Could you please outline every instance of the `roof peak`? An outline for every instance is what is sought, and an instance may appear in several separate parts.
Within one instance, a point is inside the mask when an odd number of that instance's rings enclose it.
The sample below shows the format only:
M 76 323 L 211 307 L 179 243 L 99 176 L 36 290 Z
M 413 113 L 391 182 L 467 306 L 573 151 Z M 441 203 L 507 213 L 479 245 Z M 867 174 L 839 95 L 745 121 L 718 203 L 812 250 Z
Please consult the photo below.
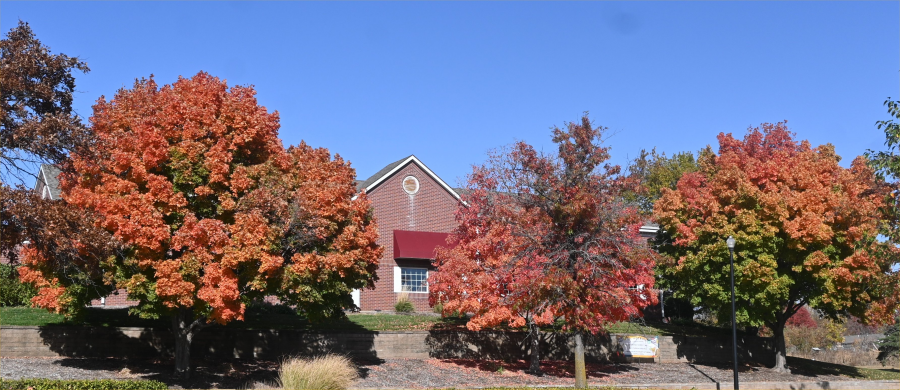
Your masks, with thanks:
M 459 194 L 438 176 L 433 172 L 413 154 L 389 164 L 367 179 L 363 181 L 357 181 L 357 190 L 361 192 L 364 191 L 369 192 L 375 189 L 385 180 L 410 163 L 414 163 L 453 196 L 457 199 L 460 199 Z

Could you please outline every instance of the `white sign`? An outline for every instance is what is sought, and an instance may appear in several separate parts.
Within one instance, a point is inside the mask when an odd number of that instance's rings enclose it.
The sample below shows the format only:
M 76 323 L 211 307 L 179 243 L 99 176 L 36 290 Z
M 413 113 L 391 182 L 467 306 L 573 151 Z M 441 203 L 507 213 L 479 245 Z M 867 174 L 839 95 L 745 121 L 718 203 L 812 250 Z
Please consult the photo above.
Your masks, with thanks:
M 658 356 L 659 348 L 659 344 L 658 337 L 630 336 L 617 336 L 618 345 L 621 346 L 624 356 L 638 358 L 654 358 Z

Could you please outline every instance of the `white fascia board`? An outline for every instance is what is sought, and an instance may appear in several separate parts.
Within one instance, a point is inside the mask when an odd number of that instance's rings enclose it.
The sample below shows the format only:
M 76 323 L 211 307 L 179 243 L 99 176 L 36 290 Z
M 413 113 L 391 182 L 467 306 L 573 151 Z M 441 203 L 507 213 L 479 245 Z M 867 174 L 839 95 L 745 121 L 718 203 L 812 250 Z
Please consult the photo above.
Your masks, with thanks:
M 460 195 L 455 191 L 438 176 L 413 155 L 379 178 L 364 189 L 367 193 L 374 188 L 410 163 L 410 162 L 414 162 L 427 174 L 458 200 L 460 200 Z M 355 200 L 358 195 L 356 195 L 350 200 Z
M 644 225 L 640 227 L 640 232 L 643 233 L 656 233 L 661 229 L 657 226 L 648 225 Z
M 43 190 L 47 191 L 42 191 L 41 197 L 43 198 L 43 192 L 47 192 L 47 198 L 49 198 L 49 200 L 54 200 L 52 197 L 52 191 L 46 190 L 48 189 L 48 185 L 49 181 L 48 181 L 46 176 L 47 172 L 43 169 L 42 165 L 40 169 L 41 176 L 43 179 Z

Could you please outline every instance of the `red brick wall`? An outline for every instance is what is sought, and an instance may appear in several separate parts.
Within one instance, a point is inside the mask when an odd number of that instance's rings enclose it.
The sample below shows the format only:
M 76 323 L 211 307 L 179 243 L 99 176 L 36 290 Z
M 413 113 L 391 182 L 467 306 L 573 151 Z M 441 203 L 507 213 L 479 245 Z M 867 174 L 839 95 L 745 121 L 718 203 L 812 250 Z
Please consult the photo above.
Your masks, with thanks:
M 127 300 L 127 293 L 125 289 L 120 289 L 105 298 L 105 304 L 98 299 L 92 300 L 90 306 L 97 307 L 121 307 L 136 306 L 138 303 L 138 301 Z
M 380 310 L 393 310 L 398 294 L 394 292 L 393 282 L 395 261 L 393 255 L 393 230 L 400 230 L 450 233 L 456 225 L 454 215 L 459 201 L 413 162 L 397 172 L 370 192 L 368 196 L 372 203 L 379 231 L 378 243 L 385 249 L 377 271 L 379 279 L 375 284 L 375 290 L 362 289 L 360 296 L 360 306 L 363 311 Z M 430 311 L 427 293 L 410 293 L 410 298 L 417 311 Z M 419 180 L 419 191 L 413 195 L 408 194 L 401 186 L 402 179 L 411 175 Z M 412 265 L 433 268 L 428 260 L 404 260 L 402 265 Z

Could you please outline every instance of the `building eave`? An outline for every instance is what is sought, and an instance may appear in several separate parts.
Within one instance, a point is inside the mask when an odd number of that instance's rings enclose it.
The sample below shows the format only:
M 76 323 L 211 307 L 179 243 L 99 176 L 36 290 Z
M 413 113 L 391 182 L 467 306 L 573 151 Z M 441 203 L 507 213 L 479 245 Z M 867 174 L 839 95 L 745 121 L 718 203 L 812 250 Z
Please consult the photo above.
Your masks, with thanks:
M 414 163 L 436 182 L 456 199 L 460 201 L 460 195 L 451 187 L 432 171 L 413 154 L 389 171 L 371 183 L 362 190 L 369 193 L 389 178 L 404 168 L 411 163 Z M 358 196 L 358 195 L 352 198 L 354 201 Z

